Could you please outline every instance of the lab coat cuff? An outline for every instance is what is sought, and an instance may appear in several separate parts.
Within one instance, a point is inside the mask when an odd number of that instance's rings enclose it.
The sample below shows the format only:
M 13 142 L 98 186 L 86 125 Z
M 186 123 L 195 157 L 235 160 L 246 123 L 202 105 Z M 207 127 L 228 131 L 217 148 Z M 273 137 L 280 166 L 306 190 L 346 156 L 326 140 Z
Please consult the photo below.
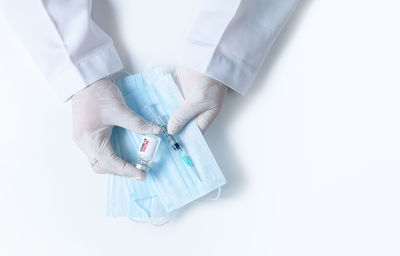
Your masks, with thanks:
M 245 95 L 248 90 L 251 86 L 255 78 L 256 73 L 253 69 L 246 66 L 243 62 L 241 63 L 221 52 L 197 45 L 193 44 L 188 44 L 182 58 L 180 61 L 180 65 L 202 73 L 222 83 L 242 95 Z
M 83 89 L 94 82 L 99 80 L 121 70 L 123 67 L 118 54 L 114 46 L 110 45 L 96 50 L 91 53 L 86 55 L 75 63 L 70 68 L 50 81 L 54 86 L 61 98 L 66 101 L 70 98 L 77 92 Z

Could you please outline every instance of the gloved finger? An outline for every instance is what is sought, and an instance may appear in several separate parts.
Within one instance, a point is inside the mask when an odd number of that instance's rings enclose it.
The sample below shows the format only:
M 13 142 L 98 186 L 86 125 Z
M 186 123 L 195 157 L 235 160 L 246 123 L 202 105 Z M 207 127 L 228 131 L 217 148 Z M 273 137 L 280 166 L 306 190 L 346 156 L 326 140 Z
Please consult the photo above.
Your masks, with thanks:
M 190 103 L 189 101 L 185 100 L 181 106 L 172 114 L 168 122 L 167 129 L 169 134 L 175 134 L 181 130 L 186 124 L 198 115 L 204 111 L 204 109 L 201 105 L 197 104 Z
M 92 160 L 91 164 L 93 169 L 96 173 L 107 173 L 116 175 L 129 177 L 140 181 L 144 180 L 146 176 L 144 172 L 138 169 L 131 163 L 125 161 L 120 158 L 114 153 L 110 142 L 107 142 L 102 152 L 97 159 Z
M 209 110 L 208 110 L 203 113 L 202 113 L 195 118 L 195 122 L 203 134 L 204 133 L 217 116 L 220 111 L 220 108 L 214 108 Z
M 133 131 L 133 132 L 141 134 L 152 134 L 157 135 L 161 134 L 162 131 L 160 127 L 144 119 L 138 115 L 133 111 L 126 106 L 124 106 L 116 115 L 112 117 L 113 124 Z

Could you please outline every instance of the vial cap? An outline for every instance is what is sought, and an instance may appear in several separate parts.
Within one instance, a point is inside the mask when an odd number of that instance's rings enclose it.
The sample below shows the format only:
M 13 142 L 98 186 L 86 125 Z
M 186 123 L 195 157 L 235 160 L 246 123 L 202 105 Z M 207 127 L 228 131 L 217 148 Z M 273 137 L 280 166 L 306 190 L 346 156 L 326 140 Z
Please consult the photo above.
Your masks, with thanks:
M 149 167 L 145 165 L 137 163 L 136 163 L 135 167 L 140 170 L 146 172 L 149 170 Z

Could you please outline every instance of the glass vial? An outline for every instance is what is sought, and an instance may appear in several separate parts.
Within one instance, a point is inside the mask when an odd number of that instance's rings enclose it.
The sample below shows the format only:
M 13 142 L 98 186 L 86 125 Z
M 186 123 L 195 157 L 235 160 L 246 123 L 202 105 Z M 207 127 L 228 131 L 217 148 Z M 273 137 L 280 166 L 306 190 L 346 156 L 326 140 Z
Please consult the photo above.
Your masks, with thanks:
M 149 167 L 150 164 L 153 160 L 158 148 L 161 141 L 161 140 L 158 136 L 150 135 L 144 135 L 139 145 L 138 152 L 138 163 L 136 164 L 136 168 L 145 172 L 148 171 Z

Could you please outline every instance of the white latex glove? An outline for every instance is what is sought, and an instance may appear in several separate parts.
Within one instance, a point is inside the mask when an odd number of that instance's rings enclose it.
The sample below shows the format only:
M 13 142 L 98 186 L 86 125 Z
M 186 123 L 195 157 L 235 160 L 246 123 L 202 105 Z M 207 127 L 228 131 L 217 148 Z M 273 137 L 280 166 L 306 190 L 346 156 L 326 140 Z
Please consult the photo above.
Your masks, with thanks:
M 185 100 L 181 106 L 172 114 L 168 123 L 168 133 L 173 134 L 178 132 L 190 121 L 194 118 L 196 123 L 202 132 L 206 130 L 221 110 L 227 91 L 227 87 L 223 84 L 203 74 L 193 70 L 181 67 L 178 67 L 175 73 L 174 78 Z
M 107 79 L 101 79 L 75 94 L 72 99 L 73 137 L 74 141 L 78 146 L 87 156 L 92 166 L 93 170 L 97 173 L 109 173 L 117 175 L 132 177 L 137 180 L 143 180 L 145 177 L 145 173 L 135 168 L 134 164 L 125 162 L 114 154 L 111 144 L 110 139 L 113 126 L 119 126 L 131 130 L 136 133 L 145 134 L 161 134 L 161 128 L 145 120 L 132 111 L 126 104 L 120 91 L 112 82 Z

